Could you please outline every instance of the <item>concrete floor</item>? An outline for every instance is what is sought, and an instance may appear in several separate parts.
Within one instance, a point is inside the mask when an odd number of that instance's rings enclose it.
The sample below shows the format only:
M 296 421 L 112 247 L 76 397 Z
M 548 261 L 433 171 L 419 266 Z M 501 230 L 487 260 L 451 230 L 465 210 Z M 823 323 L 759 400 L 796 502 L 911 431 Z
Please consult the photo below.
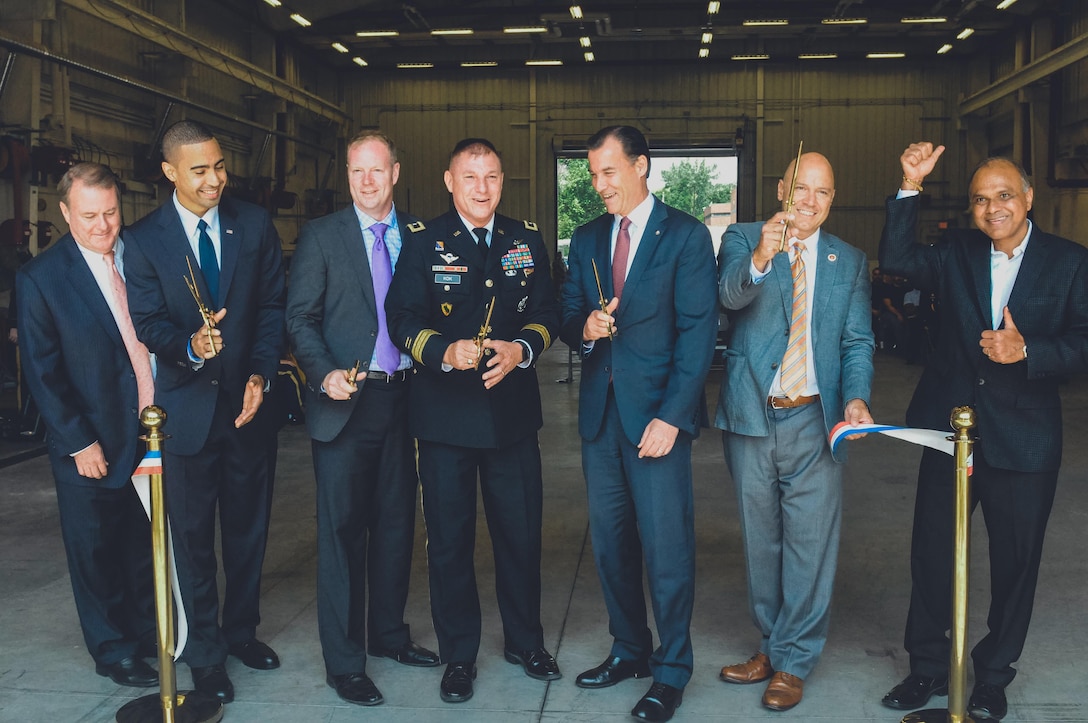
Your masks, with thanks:
M 225 720 L 266 723 L 332 723 L 351 720 L 525 723 L 540 721 L 622 721 L 649 684 L 633 680 L 602 691 L 583 691 L 572 684 L 577 673 L 600 662 L 610 649 L 607 620 L 588 542 L 586 506 L 576 427 L 578 368 L 574 368 L 575 384 L 556 384 L 568 372 L 565 346 L 546 353 L 539 363 L 546 422 L 540 438 L 545 460 L 543 607 L 546 642 L 563 669 L 564 679 L 548 684 L 532 680 L 503 660 L 501 631 L 494 600 L 491 556 L 481 513 L 477 562 L 486 624 L 474 699 L 456 706 L 442 703 L 437 693 L 442 669 L 412 669 L 382 658 L 369 661 L 368 672 L 385 695 L 385 705 L 367 710 L 343 703 L 326 684 L 316 627 L 314 500 L 308 438 L 300 426 L 283 430 L 270 542 L 264 575 L 263 622 L 258 635 L 277 650 L 284 664 L 278 671 L 258 672 L 228 660 L 238 698 L 226 708 Z M 693 625 L 695 671 L 676 721 L 832 720 L 837 721 L 897 721 L 902 716 L 879 705 L 880 697 L 908 671 L 901 643 L 909 589 L 908 552 L 918 448 L 880 436 L 853 443 L 846 476 L 844 527 L 831 633 L 822 662 L 807 682 L 804 702 L 792 711 L 776 714 L 760 707 L 761 686 L 726 685 L 716 678 L 721 665 L 747 659 L 758 641 L 748 617 L 743 562 L 733 487 L 723 463 L 719 433 L 708 429 L 695 445 L 697 520 L 697 595 Z M 0 469 L 0 722 L 111 722 L 118 708 L 146 691 L 120 687 L 95 674 L 76 620 L 58 526 L 55 494 L 46 459 L 42 457 Z M 1009 721 L 1088 721 L 1085 696 L 1088 580 L 1083 533 L 1088 527 L 1088 487 L 1080 480 L 1088 464 L 1088 382 L 1078 378 L 1065 386 L 1066 454 L 1043 564 L 1032 630 L 1009 695 Z M 895 358 L 879 355 L 873 409 L 878 422 L 900 422 L 920 370 Z M 429 619 L 424 533 L 420 514 L 410 602 L 406 615 L 418 643 L 437 647 Z M 970 641 L 976 641 L 983 629 L 988 587 L 983 524 L 975 515 Z M 706 393 L 715 400 L 719 374 L 713 371 Z M 180 665 L 179 688 L 190 687 L 189 669 Z

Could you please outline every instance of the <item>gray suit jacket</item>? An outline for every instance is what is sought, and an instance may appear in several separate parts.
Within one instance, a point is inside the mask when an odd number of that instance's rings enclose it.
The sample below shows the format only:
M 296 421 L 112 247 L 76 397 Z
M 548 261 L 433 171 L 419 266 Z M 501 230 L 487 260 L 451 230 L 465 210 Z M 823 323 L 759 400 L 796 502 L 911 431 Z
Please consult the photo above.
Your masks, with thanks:
M 750 270 L 752 253 L 759 241 L 762 222 L 731 225 L 724 234 L 719 254 L 719 295 L 722 305 L 731 312 L 731 337 L 725 355 L 726 367 L 714 426 L 733 433 L 750 436 L 769 435 L 767 404 L 770 388 L 786 350 L 792 303 L 792 278 L 787 254 L 775 255 L 770 272 L 759 285 L 752 281 Z M 874 345 L 870 315 L 870 282 L 865 254 L 821 228 L 812 311 L 812 341 L 817 384 L 827 433 L 842 419 L 845 401 L 857 398 L 869 403 Z M 845 445 L 836 454 L 837 461 L 845 460 Z
M 378 329 L 376 305 L 370 267 L 358 218 L 352 205 L 330 215 L 310 221 L 304 226 L 291 263 L 286 312 L 288 333 L 295 356 L 306 376 L 306 418 L 308 430 L 314 439 L 327 442 L 335 438 L 344 427 L 361 395 L 355 394 L 347 401 L 334 401 L 320 391 L 322 382 L 331 370 L 351 368 L 356 360 L 361 360 L 360 370 L 368 369 L 373 355 Z M 406 226 L 417 221 L 415 217 L 397 211 L 398 227 L 402 240 L 408 235 Z

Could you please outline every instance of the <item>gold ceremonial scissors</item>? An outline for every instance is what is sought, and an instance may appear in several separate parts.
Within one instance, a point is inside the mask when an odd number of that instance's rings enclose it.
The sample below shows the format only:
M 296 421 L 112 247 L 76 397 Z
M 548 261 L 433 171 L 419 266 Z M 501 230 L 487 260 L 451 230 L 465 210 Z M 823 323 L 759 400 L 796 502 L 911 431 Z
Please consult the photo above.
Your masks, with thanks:
M 608 303 L 603 294 L 603 291 L 597 267 L 594 259 L 591 259 L 595 277 L 599 297 L 599 301 L 602 312 L 608 315 L 607 307 Z M 610 321 L 608 324 L 608 336 L 610 340 L 614 339 L 613 329 Z
M 357 385 L 356 379 L 362 362 L 357 358 L 352 368 L 346 371 L 346 378 L 348 383 L 353 386 Z
M 786 206 L 786 210 L 787 214 L 791 212 L 794 204 L 794 196 L 803 145 L 803 139 L 799 143 L 797 155 L 794 166 L 791 184 Z M 787 219 L 783 229 L 780 244 L 779 252 L 785 251 L 789 224 Z
M 183 277 L 186 284 L 198 307 L 199 312 L 207 329 L 208 338 L 213 350 L 215 349 L 214 340 L 212 339 L 211 330 L 215 328 L 214 313 L 207 307 L 202 298 L 197 284 L 194 271 L 192 267 L 190 259 L 186 257 L 189 273 L 189 277 Z
M 485 353 L 483 345 L 485 340 L 492 330 L 490 323 L 495 305 L 496 297 L 493 296 L 487 308 L 485 319 L 478 332 L 474 340 L 477 348 L 476 360 L 474 364 L 474 368 L 478 368 L 479 363 Z

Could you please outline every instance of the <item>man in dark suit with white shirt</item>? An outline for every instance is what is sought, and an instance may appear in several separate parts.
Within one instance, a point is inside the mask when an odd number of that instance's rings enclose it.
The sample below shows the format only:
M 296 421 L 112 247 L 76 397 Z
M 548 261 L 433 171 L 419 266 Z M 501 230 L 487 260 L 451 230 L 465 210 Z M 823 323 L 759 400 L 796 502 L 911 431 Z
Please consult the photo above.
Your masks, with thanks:
M 195 688 L 230 703 L 235 692 L 224 665 L 228 652 L 249 667 L 264 670 L 280 667 L 277 654 L 258 638 L 260 583 L 273 492 L 267 451 L 274 440 L 266 425 L 251 424 L 276 374 L 285 349 L 284 278 L 280 241 L 268 213 L 260 207 L 223 197 L 227 182 L 224 154 L 212 133 L 199 123 L 186 120 L 173 125 L 163 134 L 163 172 L 176 188 L 168 201 L 135 224 L 125 237 L 131 241 L 127 259 L 129 304 L 138 336 L 157 357 L 156 402 L 167 411 L 170 438 L 164 451 L 164 475 L 174 529 L 180 587 L 189 624 L 189 638 L 182 657 L 191 666 Z M 221 623 L 216 578 L 215 531 L 218 509 L 226 590 Z M 184 280 L 191 268 L 203 302 L 214 312 L 210 324 L 204 320 Z
M 981 503 L 989 539 L 991 592 L 987 634 L 972 650 L 975 683 L 967 708 L 973 720 L 999 720 L 1007 714 L 1006 688 L 1017 673 L 1012 666 L 1022 653 L 1031 616 L 1046 527 L 1054 498 L 1062 450 L 1062 419 L 1058 384 L 1064 374 L 1085 370 L 1088 357 L 1088 249 L 1044 231 L 1027 218 L 1035 195 L 1024 169 L 1007 158 L 983 160 L 973 175 L 967 195 L 976 229 L 949 231 L 938 245 L 915 244 L 921 191 L 945 148 L 928 142 L 912 143 L 900 157 L 903 181 L 895 197 L 888 199 L 886 222 L 880 245 L 880 267 L 886 272 L 907 276 L 915 285 L 938 290 L 943 317 L 936 345 L 906 413 L 908 425 L 947 430 L 952 408 L 969 404 L 976 412 L 977 432 L 972 483 L 973 503 Z M 911 555 L 912 591 L 904 644 L 910 656 L 910 674 L 883 698 L 884 705 L 898 709 L 920 708 L 931 696 L 947 693 L 954 527 L 954 462 L 948 455 L 924 449 L 916 494 Z
M 401 170 L 392 139 L 379 131 L 364 131 L 351 140 L 347 149 L 348 184 L 353 205 L 305 225 L 293 259 L 287 306 L 288 331 L 298 363 L 307 376 L 306 421 L 311 436 L 318 505 L 318 624 L 329 683 L 343 700 L 360 705 L 382 704 L 382 695 L 365 672 L 366 654 L 389 657 L 409 666 L 438 666 L 438 655 L 413 643 L 403 617 L 409 588 L 418 482 L 413 440 L 408 431 L 408 388 L 412 376 L 411 359 L 390 340 L 383 303 L 401 251 L 403 236 L 419 220 L 394 208 L 393 191 Z
M 154 624 L 150 526 L 130 479 L 141 457 L 139 411 L 152 402 L 153 384 L 148 349 L 136 341 L 120 272 L 124 268 L 125 248 L 119 234 L 121 226 L 120 201 L 116 178 L 106 166 L 81 162 L 67 171 L 58 185 L 61 210 L 71 232 L 20 269 L 17 278 L 20 342 L 27 381 L 48 433 L 47 445 L 56 485 L 62 533 L 77 610 L 85 641 L 99 673 L 124 686 L 149 687 L 157 685 L 159 676 L 140 656 L 154 655 Z
M 629 678 L 653 677 L 653 683 L 631 712 L 637 719 L 668 721 L 680 704 L 694 665 L 690 629 L 694 597 L 695 553 L 691 444 L 706 421 L 704 382 L 710 366 L 718 324 L 715 265 L 709 230 L 694 218 L 661 202 L 648 192 L 649 150 L 644 136 L 631 126 L 610 126 L 599 131 L 587 141 L 590 174 L 608 212 L 576 229 L 570 244 L 569 271 L 563 288 L 561 339 L 582 354 L 579 423 L 594 553 L 614 641 L 605 662 L 577 676 L 577 687 L 604 688 Z M 644 563 L 660 644 L 655 651 L 648 625 L 642 575 Z

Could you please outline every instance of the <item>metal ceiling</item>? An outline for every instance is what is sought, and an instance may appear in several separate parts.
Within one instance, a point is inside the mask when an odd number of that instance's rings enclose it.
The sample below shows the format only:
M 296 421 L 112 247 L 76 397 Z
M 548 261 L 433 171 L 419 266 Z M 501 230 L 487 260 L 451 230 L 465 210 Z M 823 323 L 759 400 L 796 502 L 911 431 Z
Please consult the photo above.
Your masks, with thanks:
M 997 9 L 1001 0 L 769 0 L 753 1 L 721 0 L 719 10 L 711 14 L 708 0 L 633 2 L 629 0 L 583 0 L 579 2 L 533 2 L 529 0 L 415 0 L 406 3 L 383 0 L 283 0 L 279 7 L 270 5 L 281 0 L 231 0 L 231 4 L 278 34 L 286 35 L 337 68 L 394 69 L 398 64 L 422 63 L 454 68 L 466 63 L 497 63 L 499 68 L 522 67 L 529 61 L 560 61 L 569 68 L 642 64 L 696 64 L 731 63 L 738 56 L 769 56 L 759 62 L 797 62 L 801 55 L 833 55 L 842 60 L 862 59 L 871 53 L 902 53 L 907 58 L 933 60 L 943 44 L 952 46 L 943 56 L 950 63 L 979 51 L 989 42 L 1011 42 L 1011 30 L 1044 15 L 1060 21 L 1078 0 L 1016 0 L 1006 9 Z M 510 27 L 542 27 L 542 33 L 509 33 Z M 358 32 L 389 31 L 396 35 L 366 38 Z M 751 26 L 744 22 L 782 20 L 788 24 Z M 304 28 L 290 18 L 296 12 L 312 24 Z M 945 18 L 939 22 L 903 22 L 907 18 Z M 473 31 L 462 35 L 434 34 L 449 30 Z M 967 27 L 975 31 L 968 38 L 956 39 Z M 834 20 L 859 20 L 858 24 L 835 24 Z M 575 18 L 571 5 L 580 7 L 582 18 Z

